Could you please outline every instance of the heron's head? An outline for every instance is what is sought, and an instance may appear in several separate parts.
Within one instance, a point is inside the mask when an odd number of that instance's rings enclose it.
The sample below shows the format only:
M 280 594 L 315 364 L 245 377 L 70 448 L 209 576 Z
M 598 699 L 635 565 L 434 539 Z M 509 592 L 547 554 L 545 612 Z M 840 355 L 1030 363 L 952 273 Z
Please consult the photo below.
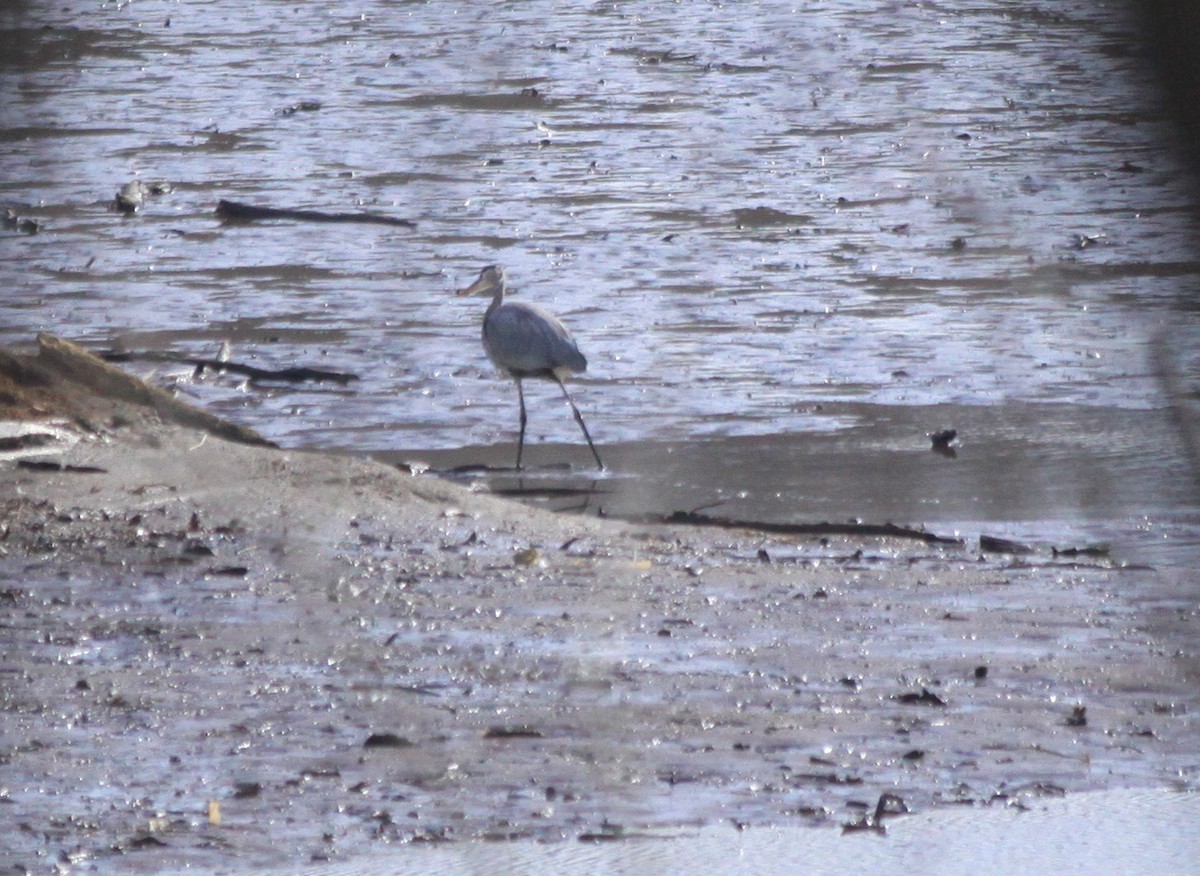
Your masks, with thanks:
M 506 280 L 503 268 L 497 265 L 490 265 L 482 269 L 478 277 L 473 283 L 457 292 L 457 296 L 466 296 L 478 294 L 483 295 L 493 294 L 498 290 L 504 289 Z

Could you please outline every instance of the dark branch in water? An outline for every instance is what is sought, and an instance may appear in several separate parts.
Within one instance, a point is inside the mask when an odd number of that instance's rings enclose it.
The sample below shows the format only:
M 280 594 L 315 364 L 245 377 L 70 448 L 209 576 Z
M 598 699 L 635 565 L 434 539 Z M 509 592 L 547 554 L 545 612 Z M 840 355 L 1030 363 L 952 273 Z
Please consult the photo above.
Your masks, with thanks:
M 221 199 L 218 203 L 216 210 L 217 215 L 223 218 L 241 220 L 282 220 L 324 222 L 330 223 L 349 222 L 394 225 L 409 228 L 416 228 L 416 223 L 411 220 L 369 212 L 353 213 L 329 213 L 313 210 L 303 210 L 257 206 Z
M 303 367 L 293 367 L 275 370 L 267 369 L 216 359 L 189 357 L 167 351 L 116 352 L 109 351 L 101 354 L 104 361 L 115 362 L 144 361 L 181 363 L 193 366 L 199 371 L 207 368 L 218 372 L 223 371 L 243 375 L 255 381 L 283 381 L 287 382 L 320 381 L 336 382 L 343 385 L 359 379 L 358 375 Z
M 963 544 L 961 539 L 943 536 L 921 529 L 899 526 L 890 523 L 878 524 L 846 523 L 786 523 L 742 520 L 704 515 L 691 511 L 676 511 L 662 518 L 660 522 L 666 523 L 734 529 L 741 529 L 778 534 L 818 536 L 835 535 L 904 538 L 939 544 Z

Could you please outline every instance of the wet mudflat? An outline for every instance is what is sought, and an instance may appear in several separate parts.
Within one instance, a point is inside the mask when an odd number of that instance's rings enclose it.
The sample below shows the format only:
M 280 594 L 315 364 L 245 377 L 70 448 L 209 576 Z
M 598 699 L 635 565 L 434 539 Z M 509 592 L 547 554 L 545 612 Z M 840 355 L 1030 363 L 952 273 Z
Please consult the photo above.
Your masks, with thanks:
M 356 859 L 418 841 L 618 839 L 648 830 L 721 823 L 877 829 L 902 812 L 957 806 L 1026 806 L 1081 790 L 1150 787 L 1193 788 L 1196 781 L 1194 591 L 1187 577 L 1091 557 L 985 555 L 972 545 L 838 537 L 800 539 L 745 531 L 641 526 L 532 509 L 368 461 L 247 446 L 166 422 L 141 406 L 93 396 L 63 382 L 61 430 L 3 467 L 4 674 L 5 858 L 30 871 L 152 872 L 177 867 L 224 872 L 319 863 L 355 866 Z
M 880 795 L 896 794 L 907 809 L 1026 807 L 1091 789 L 1195 788 L 1195 592 L 1188 568 L 1168 562 L 1145 566 L 1113 553 L 1069 553 L 1036 541 L 1029 553 L 985 552 L 976 534 L 953 543 L 628 525 L 532 510 L 360 460 L 238 447 L 110 401 L 75 400 L 63 408 L 77 419 L 25 422 L 3 467 L 4 693 L 5 805 L 15 818 L 5 854 L 35 872 L 48 865 L 103 872 L 197 869 L 224 872 L 283 866 L 385 867 L 407 842 L 486 840 L 576 841 L 715 824 L 841 828 L 871 822 Z M 553 852 L 556 865 L 586 867 L 594 852 Z M 845 854 L 891 860 L 896 848 L 854 845 Z M 513 481 L 564 483 L 560 469 Z M 580 495 L 611 502 L 602 479 Z M 445 861 L 401 857 L 396 867 Z M 1126 817 L 1120 796 L 1108 818 Z

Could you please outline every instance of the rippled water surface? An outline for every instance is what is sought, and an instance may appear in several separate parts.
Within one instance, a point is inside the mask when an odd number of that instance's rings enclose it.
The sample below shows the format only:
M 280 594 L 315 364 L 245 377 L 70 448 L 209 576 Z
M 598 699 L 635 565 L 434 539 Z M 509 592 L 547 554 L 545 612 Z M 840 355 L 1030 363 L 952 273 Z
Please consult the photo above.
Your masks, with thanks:
M 1172 152 L 1146 49 L 1119 10 L 1093 2 L 819 3 L 442 3 L 13 2 L 0 9 L 0 204 L 41 223 L 40 234 L 0 231 L 1 343 L 28 343 L 34 331 L 51 330 L 95 348 L 170 349 L 206 357 L 231 340 L 235 359 L 263 367 L 310 366 L 358 373 L 356 384 L 254 387 L 229 379 L 181 380 L 181 391 L 287 445 L 384 452 L 390 457 L 512 465 L 516 394 L 484 359 L 477 332 L 485 301 L 452 296 L 488 262 L 503 263 L 519 294 L 554 309 L 573 329 L 591 365 L 572 389 L 616 475 L 609 505 L 624 512 L 742 497 L 736 514 L 806 519 L 878 514 L 911 521 L 1070 521 L 1101 516 L 1119 531 L 1167 530 L 1195 511 L 1189 476 L 1156 368 L 1155 345 L 1186 355 L 1194 328 L 1197 264 L 1188 177 Z M 530 462 L 588 464 L 576 428 L 551 385 L 531 389 Z M 335 212 L 366 210 L 414 220 L 418 227 L 278 222 L 222 223 L 213 212 L 219 198 Z M 117 188 L 134 178 L 173 185 L 130 218 L 109 209 Z M 956 460 L 929 455 L 925 431 L 956 426 L 963 444 Z M 1051 496 L 1034 488 L 1056 479 L 1071 486 Z M 1016 472 L 1032 485 L 1006 502 Z M 662 464 L 678 451 L 687 466 Z

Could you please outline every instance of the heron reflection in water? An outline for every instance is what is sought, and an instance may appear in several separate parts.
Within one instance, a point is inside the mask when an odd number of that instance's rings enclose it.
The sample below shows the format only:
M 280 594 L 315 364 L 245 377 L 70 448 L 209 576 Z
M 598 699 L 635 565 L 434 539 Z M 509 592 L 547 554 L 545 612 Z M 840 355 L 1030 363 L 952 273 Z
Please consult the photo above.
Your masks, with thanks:
M 457 292 L 459 296 L 479 294 L 493 296 L 483 320 L 482 340 L 485 351 L 492 362 L 516 381 L 520 405 L 520 428 L 516 467 L 521 468 L 527 417 L 521 380 L 528 377 L 552 380 L 558 384 L 584 436 L 599 469 L 604 467 L 581 414 L 563 383 L 563 379 L 572 373 L 586 371 L 587 363 L 570 332 L 558 318 L 538 306 L 518 301 L 504 301 L 507 285 L 504 270 L 495 264 L 482 269 L 478 278 L 469 286 Z

